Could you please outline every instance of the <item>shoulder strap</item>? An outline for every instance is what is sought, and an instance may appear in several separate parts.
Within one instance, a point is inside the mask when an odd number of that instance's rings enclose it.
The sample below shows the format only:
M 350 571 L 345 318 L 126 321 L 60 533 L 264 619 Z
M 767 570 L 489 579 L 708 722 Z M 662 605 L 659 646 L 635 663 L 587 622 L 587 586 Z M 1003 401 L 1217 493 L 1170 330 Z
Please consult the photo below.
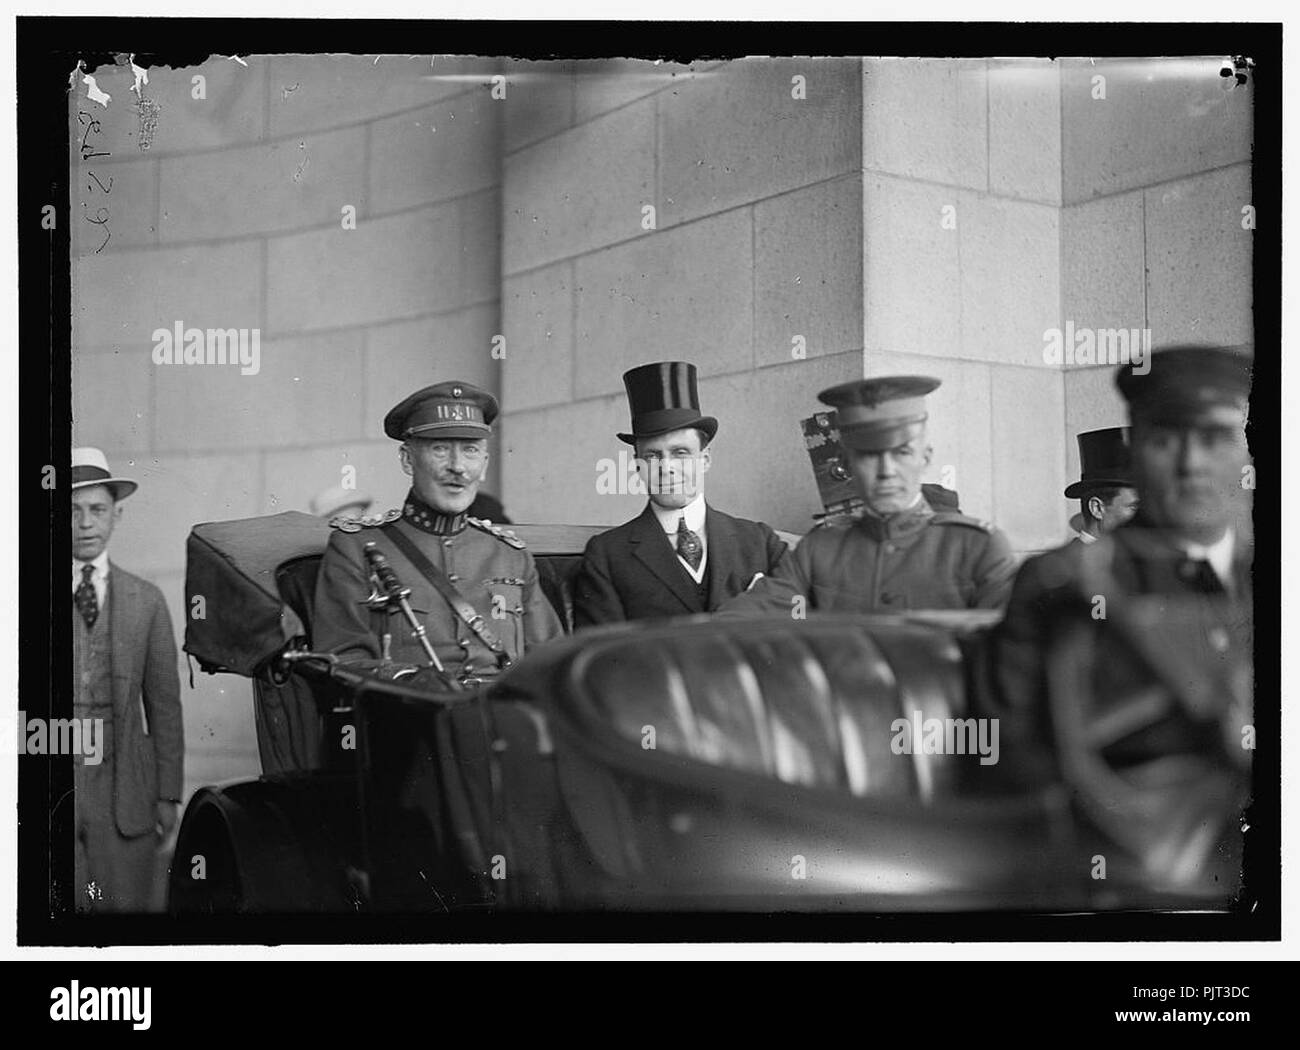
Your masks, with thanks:
M 414 566 L 429 582 L 459 617 L 490 651 L 494 653 L 501 668 L 508 666 L 510 661 L 499 638 L 492 632 L 484 618 L 458 590 L 448 577 L 427 558 L 411 540 L 398 529 L 391 524 L 383 526 L 383 530 Z
M 994 528 L 992 522 L 986 520 L 978 519 L 959 511 L 940 510 L 933 513 L 931 521 L 936 524 L 957 524 L 975 528 L 990 534 Z

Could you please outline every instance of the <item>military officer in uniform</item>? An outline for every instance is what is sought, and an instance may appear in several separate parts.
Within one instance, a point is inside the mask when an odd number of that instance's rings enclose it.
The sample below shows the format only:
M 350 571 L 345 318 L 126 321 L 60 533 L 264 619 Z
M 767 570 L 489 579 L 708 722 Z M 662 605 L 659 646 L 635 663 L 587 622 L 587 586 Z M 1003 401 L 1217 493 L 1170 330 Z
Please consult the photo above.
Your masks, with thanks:
M 1092 543 L 1100 536 L 1113 531 L 1132 517 L 1137 507 L 1137 494 L 1132 486 L 1128 446 L 1129 434 L 1127 427 L 1112 427 L 1077 434 L 1082 476 L 1064 490 L 1065 498 L 1080 500 L 1080 513 L 1070 520 L 1078 543 Z
M 935 511 L 921 492 L 921 477 L 933 454 L 926 440 L 926 397 L 941 381 L 921 376 L 892 376 L 845 383 L 820 392 L 819 399 L 837 410 L 837 424 L 866 513 L 858 520 L 814 530 L 783 558 L 775 573 L 723 606 L 722 614 L 792 613 L 801 598 L 807 610 L 884 613 L 923 609 L 998 608 L 1006 601 L 1016 563 L 1007 538 L 994 526 L 955 511 Z
M 366 518 L 338 517 L 318 575 L 313 632 L 315 648 L 337 654 L 345 661 L 389 661 L 401 665 L 429 665 L 424 650 L 401 615 L 366 604 L 373 582 L 363 547 L 373 541 L 411 594 L 409 602 L 449 677 L 470 686 L 492 677 L 522 656 L 526 649 L 563 634 L 561 623 L 538 583 L 536 564 L 524 544 L 510 529 L 467 515 L 488 466 L 487 442 L 498 408 L 495 398 L 466 382 L 452 381 L 429 386 L 410 395 L 386 414 L 384 433 L 400 442 L 399 461 L 413 483 L 401 508 Z
M 1020 569 L 1004 620 L 991 639 L 993 687 L 981 704 L 1001 721 L 1002 754 L 1012 780 L 1029 785 L 1058 780 L 1084 786 L 1084 797 L 1105 797 L 1095 816 L 1116 835 L 1130 834 L 1134 848 L 1149 852 L 1179 829 L 1208 828 L 1214 819 L 1236 820 L 1232 800 L 1250 761 L 1243 735 L 1250 720 L 1252 680 L 1251 553 L 1235 534 L 1233 524 L 1248 456 L 1244 432 L 1252 362 L 1247 355 L 1216 346 L 1177 346 L 1153 352 L 1148 374 L 1124 365 L 1115 379 L 1130 413 L 1132 470 L 1140 504 L 1133 519 L 1091 544 L 1072 543 L 1029 560 Z

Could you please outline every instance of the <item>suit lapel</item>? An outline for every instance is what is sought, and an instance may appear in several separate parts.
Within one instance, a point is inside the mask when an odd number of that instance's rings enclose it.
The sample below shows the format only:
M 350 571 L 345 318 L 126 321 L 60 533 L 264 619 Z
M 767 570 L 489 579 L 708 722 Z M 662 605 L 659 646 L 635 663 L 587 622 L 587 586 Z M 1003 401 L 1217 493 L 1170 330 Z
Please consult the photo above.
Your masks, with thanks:
M 706 504 L 706 524 L 709 590 L 709 609 L 715 609 L 730 597 L 739 592 L 748 581 L 734 579 L 743 572 L 740 562 L 741 554 L 735 521 L 731 517 L 715 510 Z
M 108 579 L 108 600 L 110 611 L 110 621 L 114 715 L 118 725 L 123 725 L 134 671 L 132 664 L 135 653 L 140 652 L 140 647 L 131 643 L 135 625 L 132 612 L 140 607 L 135 594 L 134 579 L 110 561 L 110 571 Z
M 1235 541 L 1233 562 L 1232 566 L 1235 588 L 1234 598 L 1248 606 L 1252 605 L 1252 580 L 1253 548 L 1242 543 L 1240 536 Z
M 635 520 L 628 541 L 631 555 L 645 566 L 681 603 L 687 612 L 701 611 L 696 588 L 667 541 L 651 507 L 648 503 L 641 516 Z

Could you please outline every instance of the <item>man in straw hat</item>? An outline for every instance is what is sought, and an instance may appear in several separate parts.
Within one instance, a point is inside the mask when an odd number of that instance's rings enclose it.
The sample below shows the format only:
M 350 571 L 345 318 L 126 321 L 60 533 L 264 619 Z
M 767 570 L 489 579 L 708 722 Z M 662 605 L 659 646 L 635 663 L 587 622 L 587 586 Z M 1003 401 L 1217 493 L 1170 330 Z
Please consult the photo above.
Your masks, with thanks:
M 705 502 L 705 475 L 711 464 L 710 444 L 718 428 L 718 420 L 700 412 L 695 365 L 684 362 L 655 362 L 632 369 L 623 376 L 631 412 L 630 431 L 616 436 L 635 448 L 638 468 L 649 492 L 645 510 L 635 518 L 590 540 L 575 582 L 574 615 L 576 627 L 628 620 L 677 616 L 713 610 L 776 566 L 787 547 L 767 525 L 727 515 Z
M 327 521 L 337 515 L 364 516 L 374 501 L 371 496 L 340 484 L 332 486 L 319 492 L 310 502 L 310 513 Z
M 149 911 L 154 904 L 160 847 L 176 826 L 183 781 L 184 744 L 176 647 L 166 602 L 158 588 L 109 561 L 107 548 L 122 511 L 122 501 L 137 489 L 135 481 L 113 475 L 100 449 L 79 447 L 72 452 L 72 589 L 73 593 L 74 715 L 85 724 L 102 726 L 101 754 L 74 757 L 75 871 L 78 910 Z
M 926 434 L 926 395 L 939 386 L 940 380 L 921 376 L 888 376 L 844 383 L 820 392 L 819 399 L 837 410 L 837 424 L 866 513 L 858 520 L 813 530 L 783 560 L 777 572 L 723 607 L 723 614 L 801 614 L 805 611 L 900 612 L 907 610 L 1001 607 L 1009 592 L 1015 564 L 1007 538 L 992 525 L 956 511 L 935 510 L 923 495 L 921 478 L 933 455 Z

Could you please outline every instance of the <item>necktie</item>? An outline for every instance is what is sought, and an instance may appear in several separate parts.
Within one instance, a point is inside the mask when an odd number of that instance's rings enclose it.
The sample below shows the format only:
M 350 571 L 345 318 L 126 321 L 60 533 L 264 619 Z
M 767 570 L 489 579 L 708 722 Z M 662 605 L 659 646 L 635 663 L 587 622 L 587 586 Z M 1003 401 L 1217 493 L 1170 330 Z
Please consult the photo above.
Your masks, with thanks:
M 703 550 L 700 538 L 697 534 L 688 528 L 683 514 L 680 519 L 676 535 L 676 552 L 690 567 L 694 571 L 698 569 L 702 559 Z
M 1223 593 L 1225 589 L 1220 579 L 1207 559 L 1188 557 L 1179 564 L 1178 573 L 1181 579 L 1197 592 L 1208 594 Z
M 94 564 L 86 564 L 82 566 L 82 579 L 74 594 L 74 602 L 88 629 L 92 628 L 97 618 L 99 610 L 98 600 L 95 588 L 92 581 L 94 570 Z

